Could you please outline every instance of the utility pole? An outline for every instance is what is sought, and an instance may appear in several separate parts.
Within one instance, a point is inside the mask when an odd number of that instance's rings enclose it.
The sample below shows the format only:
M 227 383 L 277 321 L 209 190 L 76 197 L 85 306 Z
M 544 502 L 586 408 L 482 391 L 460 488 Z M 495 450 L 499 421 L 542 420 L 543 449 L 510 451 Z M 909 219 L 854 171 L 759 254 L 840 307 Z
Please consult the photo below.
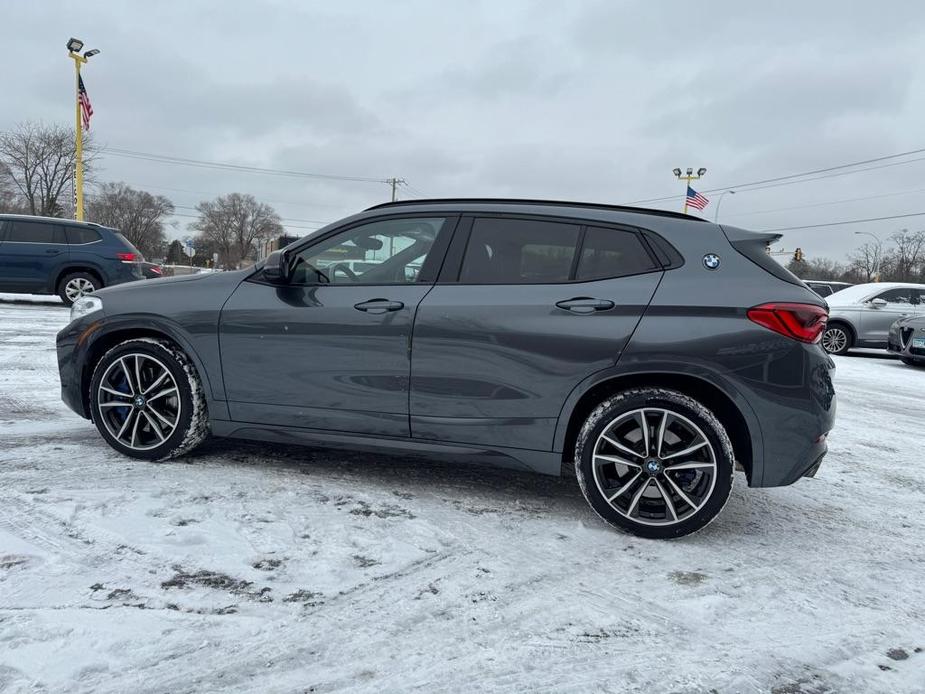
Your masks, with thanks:
M 693 168 L 689 167 L 686 170 L 686 174 L 682 174 L 682 170 L 679 168 L 672 169 L 674 174 L 679 180 L 687 182 L 686 183 L 683 211 L 686 215 L 688 211 L 688 198 L 687 194 L 691 180 L 698 180 L 704 176 L 707 170 L 701 166 L 697 171 L 695 176 L 693 172 Z
M 398 185 L 406 183 L 404 179 L 395 177 L 391 177 L 393 178 L 386 179 L 386 183 L 391 184 L 391 201 L 393 202 L 397 201 L 397 189 Z
M 80 72 L 81 66 L 87 62 L 89 58 L 101 52 L 95 49 L 86 51 L 83 56 L 79 54 L 84 45 L 82 41 L 72 37 L 67 43 L 70 58 L 74 60 L 76 77 L 75 82 L 75 152 L 74 193 L 75 219 L 79 221 L 84 221 L 83 180 L 84 176 L 83 165 L 83 135 L 80 92 L 81 82 Z

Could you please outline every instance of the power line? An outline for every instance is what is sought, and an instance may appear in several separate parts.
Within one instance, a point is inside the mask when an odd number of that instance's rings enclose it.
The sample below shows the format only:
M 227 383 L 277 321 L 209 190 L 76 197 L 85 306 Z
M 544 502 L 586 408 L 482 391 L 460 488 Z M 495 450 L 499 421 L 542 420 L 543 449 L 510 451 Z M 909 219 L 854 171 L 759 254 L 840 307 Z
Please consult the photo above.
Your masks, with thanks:
M 808 176 L 830 172 L 834 172 L 859 166 L 866 164 L 889 160 L 925 152 L 925 148 L 920 148 L 903 152 L 845 164 L 802 172 L 778 177 L 722 186 L 701 191 L 707 193 L 711 193 L 729 189 L 747 188 L 754 190 L 804 182 L 803 180 L 797 181 L 791 181 L 791 179 L 803 179 Z M 807 181 L 855 173 L 893 166 L 903 165 L 917 161 L 925 160 L 925 157 L 884 165 L 819 176 L 812 178 L 804 179 Z M 634 205 L 678 199 L 685 195 L 674 195 L 633 201 L 625 204 Z M 789 183 L 779 183 L 787 180 Z M 763 185 L 761 184 L 775 184 L 778 185 Z
M 785 207 L 741 213 L 735 213 L 727 216 L 732 218 L 786 211 L 814 208 L 846 203 L 884 198 L 919 193 L 925 193 L 925 188 L 920 188 L 868 196 L 864 196 L 802 205 Z
M 835 222 L 807 225 L 766 229 L 758 230 L 764 232 L 772 232 L 808 229 L 852 224 L 915 217 L 920 216 L 925 216 L 925 212 L 918 212 L 916 213 L 911 213 L 873 218 L 846 220 Z
M 284 221 L 290 221 L 314 224 L 324 225 L 330 222 L 323 220 L 316 220 L 293 218 L 286 218 L 280 217 Z M 198 211 L 198 208 L 194 206 L 174 204 L 175 208 L 192 210 L 194 211 Z
M 283 227 L 287 228 L 308 230 L 309 231 L 315 231 L 320 228 L 319 226 L 311 227 L 302 226 L 290 224 L 282 224 Z M 168 216 L 199 219 L 199 215 L 188 214 L 184 213 L 179 213 L 175 212 Z
M 376 183 L 389 183 L 389 179 L 383 178 L 325 174 L 249 166 L 223 162 L 218 162 L 165 155 L 129 150 L 118 148 L 106 147 L 101 152 L 119 157 L 149 161 L 166 164 L 179 165 L 202 168 L 239 171 L 249 173 L 318 179 Z

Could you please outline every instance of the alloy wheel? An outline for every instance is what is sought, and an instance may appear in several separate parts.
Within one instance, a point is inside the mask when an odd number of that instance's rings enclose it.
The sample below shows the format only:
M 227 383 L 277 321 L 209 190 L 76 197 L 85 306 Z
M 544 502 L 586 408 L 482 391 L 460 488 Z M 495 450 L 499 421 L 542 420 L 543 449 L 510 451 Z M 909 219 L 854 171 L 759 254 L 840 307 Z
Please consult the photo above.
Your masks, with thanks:
M 839 327 L 831 327 L 826 329 L 823 335 L 822 342 L 823 347 L 827 352 L 838 354 L 845 350 L 848 344 L 848 336 L 845 330 Z
M 65 286 L 65 293 L 69 300 L 73 302 L 86 295 L 94 292 L 95 288 L 91 281 L 83 277 L 76 277 L 69 280 Z
M 144 353 L 131 353 L 121 356 L 108 366 L 99 382 L 97 398 L 101 419 L 109 434 L 121 444 L 131 449 L 140 451 L 152 449 L 163 444 L 175 431 L 179 423 L 182 404 L 177 384 L 172 374 L 160 360 Z
M 717 481 L 717 458 L 713 445 L 697 424 L 681 414 L 665 408 L 647 407 L 623 413 L 609 424 L 597 438 L 592 455 L 594 481 L 605 501 L 620 515 L 635 523 L 656 526 L 668 526 L 683 522 L 698 512 L 710 498 Z

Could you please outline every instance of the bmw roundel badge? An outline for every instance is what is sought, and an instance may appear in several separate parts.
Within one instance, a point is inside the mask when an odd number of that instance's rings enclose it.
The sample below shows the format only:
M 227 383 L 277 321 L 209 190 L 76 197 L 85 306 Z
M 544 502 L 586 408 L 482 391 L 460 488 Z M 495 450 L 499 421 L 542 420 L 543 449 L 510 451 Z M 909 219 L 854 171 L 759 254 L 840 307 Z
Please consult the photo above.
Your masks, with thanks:
M 703 256 L 703 264 L 706 269 L 711 270 L 716 270 L 720 265 L 720 258 L 717 254 L 710 253 Z

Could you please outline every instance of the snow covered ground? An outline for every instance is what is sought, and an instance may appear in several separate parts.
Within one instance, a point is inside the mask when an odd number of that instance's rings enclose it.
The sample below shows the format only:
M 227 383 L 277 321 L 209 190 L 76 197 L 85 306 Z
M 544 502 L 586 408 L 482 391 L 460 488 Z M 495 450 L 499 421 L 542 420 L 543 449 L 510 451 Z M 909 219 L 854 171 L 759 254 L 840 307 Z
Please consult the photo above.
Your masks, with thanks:
M 124 692 L 546 691 L 761 692 L 925 692 L 925 487 L 922 452 L 925 431 L 925 372 L 891 360 L 859 356 L 838 358 L 839 419 L 819 475 L 788 488 L 749 490 L 740 478 L 723 515 L 699 535 L 675 542 L 643 541 L 606 528 L 582 501 L 576 482 L 497 470 L 452 467 L 430 459 L 413 460 L 215 441 L 183 461 L 152 465 L 123 458 L 105 446 L 92 425 L 71 413 L 60 401 L 53 338 L 68 317 L 58 300 L 18 302 L 0 296 L 0 692 L 67 691 Z

